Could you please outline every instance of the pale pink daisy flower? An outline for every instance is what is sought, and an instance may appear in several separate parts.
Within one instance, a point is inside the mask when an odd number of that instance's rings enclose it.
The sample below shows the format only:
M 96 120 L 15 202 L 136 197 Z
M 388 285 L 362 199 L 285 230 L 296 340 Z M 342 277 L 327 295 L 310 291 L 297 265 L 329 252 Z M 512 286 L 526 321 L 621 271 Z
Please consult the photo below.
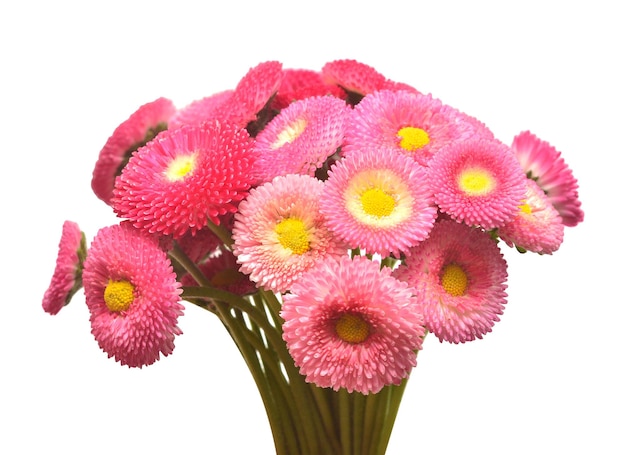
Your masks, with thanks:
M 321 387 L 344 388 L 349 392 L 378 393 L 385 385 L 398 385 L 417 364 L 416 351 L 421 349 L 425 330 L 417 299 L 407 284 L 390 276 L 392 270 L 362 256 L 356 256 L 353 260 L 345 256 L 337 260 L 331 260 L 320 262 L 306 272 L 283 299 L 281 316 L 285 321 L 283 325 L 283 336 L 289 351 L 305 380 Z
M 156 237 L 144 235 L 129 224 L 125 223 L 100 229 L 91 244 L 84 264 L 83 279 L 86 303 L 89 309 L 92 332 L 101 349 L 123 365 L 138 367 L 150 365 L 159 359 L 161 354 L 167 356 L 173 352 L 175 336 L 182 334 L 177 324 L 177 318 L 183 314 L 183 306 L 179 303 L 181 289 L 166 253 L 160 247 Z
M 518 162 L 508 147 L 500 142 L 481 139 L 475 139 L 453 144 L 443 149 L 432 158 L 429 165 L 429 178 L 434 194 L 436 203 L 442 212 L 446 213 L 456 220 L 488 229 L 492 229 L 502 226 L 516 215 L 524 197 L 526 189 L 526 178 Z
M 522 251 L 530 251 L 543 254 L 551 254 L 559 248 L 564 238 L 564 225 L 561 217 L 541 188 L 531 179 L 526 180 L 527 188 L 526 195 L 516 217 L 498 229 L 498 236 L 508 245 Z
M 278 176 L 273 180 L 251 190 L 249 196 L 239 204 L 239 209 L 235 216 L 233 231 L 233 251 L 241 265 L 241 272 L 248 274 L 258 287 L 280 293 L 288 291 L 292 284 L 299 279 L 300 275 L 319 260 L 346 254 L 347 249 L 325 226 L 319 207 L 323 182 L 307 175 L 290 174 L 285 176 Z
M 230 251 L 225 249 L 221 249 L 216 254 L 212 255 L 197 266 L 204 275 L 211 286 L 226 291 L 239 295 L 244 295 L 252 293 L 257 290 L 255 283 L 250 280 L 248 276 L 242 273 L 239 269 L 236 256 Z M 197 281 L 189 274 L 182 276 L 181 283 L 184 286 L 198 286 Z
M 208 121 L 221 120 L 224 103 L 233 96 L 234 90 L 225 90 L 203 98 L 194 101 L 189 104 L 175 113 L 170 120 L 169 125 L 170 130 L 186 125 L 198 126 Z
M 512 144 L 512 150 L 528 177 L 536 181 L 539 186 L 547 195 L 549 200 L 562 217 L 564 226 L 572 227 L 583 221 L 584 217 L 578 193 L 578 183 L 571 170 L 562 157 L 560 152 L 547 142 L 540 139 L 529 131 L 524 131 L 515 137 Z
M 462 343 L 479 338 L 490 332 L 504 310 L 507 296 L 506 292 L 507 266 L 498 246 L 488 232 L 450 220 L 443 220 L 436 223 L 428 239 L 410 251 L 404 264 L 394 271 L 394 276 L 406 282 L 415 289 L 418 300 L 419 311 L 424 315 L 426 328 L 440 340 L 455 343 Z
M 337 161 L 331 168 L 322 194 L 320 211 L 326 216 L 328 228 L 351 247 L 364 249 L 369 253 L 378 253 L 385 256 L 391 254 L 398 255 L 426 238 L 435 221 L 437 212 L 424 168 L 407 156 L 399 154 L 391 148 L 372 148 Z
M 175 105 L 168 99 L 162 97 L 156 100 L 142 105 L 125 121 L 119 125 L 108 139 L 100 152 L 93 171 L 91 185 L 92 189 L 97 197 L 110 205 L 113 192 L 115 179 L 121 172 L 133 152 L 153 139 L 161 132 L 168 128 L 168 123 L 175 112 Z
M 343 143 L 347 120 L 351 109 L 343 100 L 329 96 L 316 96 L 293 102 L 270 121 L 262 131 L 256 136 L 255 149 L 258 157 L 253 172 L 259 184 L 270 181 L 276 176 L 290 174 L 307 174 L 313 176 L 317 168 L 321 167 L 329 156 L 333 155 Z
M 44 294 L 42 304 L 43 310 L 52 315 L 57 314 L 63 307 L 69 303 L 71 299 L 78 290 L 82 288 L 82 275 L 83 263 L 86 253 L 86 243 L 84 234 L 80 229 L 77 223 L 67 220 L 63 224 L 61 236 L 59 243 L 55 268 L 49 285 Z
M 245 130 L 232 125 L 217 122 L 205 123 L 198 127 L 186 126 L 165 132 L 134 154 L 116 182 L 114 193 L 113 208 L 120 217 L 129 219 L 135 227 L 151 233 L 171 234 L 177 239 L 188 232 L 195 232 L 206 226 L 208 220 L 218 225 L 222 215 L 236 211 L 238 202 L 245 197 L 252 182 L 252 170 L 254 163 L 253 141 Z
M 343 157 L 355 153 L 359 153 L 364 149 L 375 147 L 393 147 L 397 152 L 410 156 L 421 165 L 426 166 L 432 157 L 441 149 L 452 143 L 469 139 L 477 135 L 478 127 L 476 121 L 454 109 L 444 105 L 438 100 L 429 95 L 400 91 L 380 90 L 365 96 L 355 108 L 349 119 L 344 147 L 341 152 Z
M 346 95 L 344 91 L 336 85 L 332 84 L 328 84 L 322 79 L 321 72 L 308 69 L 293 69 L 289 68 L 283 70 L 283 75 L 279 89 L 271 103 L 272 109 L 279 111 L 285 108 L 295 101 L 315 96 L 324 96 L 328 95 L 344 99 Z

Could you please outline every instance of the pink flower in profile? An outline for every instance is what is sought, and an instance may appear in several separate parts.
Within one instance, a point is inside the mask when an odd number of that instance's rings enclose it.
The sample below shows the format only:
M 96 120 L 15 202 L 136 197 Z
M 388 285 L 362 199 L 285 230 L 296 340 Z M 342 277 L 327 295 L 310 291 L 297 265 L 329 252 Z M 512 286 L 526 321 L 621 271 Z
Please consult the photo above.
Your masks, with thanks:
M 356 391 L 365 394 L 378 392 L 386 385 L 399 384 L 417 364 L 416 351 L 421 349 L 425 332 L 418 302 L 407 284 L 392 277 L 390 269 L 359 255 L 353 259 L 345 256 L 337 260 L 321 261 L 306 272 L 283 299 L 281 316 L 285 321 L 283 325 L 283 337 L 290 353 L 305 379 L 321 387 L 344 388 L 349 392 Z
M 182 333 L 177 324 L 178 317 L 182 315 L 183 307 L 179 302 L 181 290 L 170 261 L 154 236 L 145 236 L 127 223 L 101 228 L 90 245 L 84 265 L 83 278 L 86 303 L 89 309 L 92 332 L 101 349 L 123 365 L 139 367 L 150 365 L 159 359 L 161 354 L 167 356 L 174 351 L 174 337 Z
M 230 251 L 222 248 L 218 253 L 212 255 L 197 266 L 206 278 L 211 286 L 239 295 L 244 295 L 252 293 L 257 290 L 255 283 L 250 280 L 248 276 L 239 271 L 239 267 L 236 256 Z M 184 286 L 198 286 L 197 281 L 189 274 L 182 276 L 181 283 Z
M 198 126 L 208 121 L 209 122 L 221 119 L 223 111 L 223 105 L 233 96 L 234 90 L 225 90 L 203 98 L 194 101 L 189 104 L 175 113 L 170 120 L 169 125 L 170 130 L 186 125 Z
M 343 100 L 329 96 L 318 96 L 296 101 L 292 103 L 271 120 L 261 132 L 256 136 L 255 149 L 258 157 L 253 171 L 256 179 L 260 183 L 271 181 L 275 176 L 290 174 L 307 174 L 313 176 L 317 168 L 321 167 L 328 157 L 334 154 L 343 143 L 347 120 L 351 109 Z
M 68 220 L 63 223 L 61 238 L 59 242 L 55 269 L 49 285 L 44 294 L 42 305 L 44 311 L 52 315 L 57 314 L 64 306 L 68 304 L 75 293 L 82 288 L 82 273 L 83 263 L 86 253 L 86 243 L 85 238 L 77 223 Z
M 283 75 L 279 89 L 271 103 L 272 109 L 279 111 L 285 108 L 295 101 L 315 96 L 324 96 L 328 95 L 340 98 L 345 98 L 345 91 L 333 84 L 328 84 L 323 80 L 320 72 L 307 69 L 289 69 L 283 69 Z
M 431 158 L 441 149 L 456 141 L 464 141 L 475 136 L 479 132 L 478 122 L 454 109 L 443 105 L 439 100 L 427 95 L 405 91 L 380 90 L 365 96 L 356 107 L 350 117 L 346 133 L 345 145 L 342 149 L 342 155 L 347 156 L 353 153 L 359 153 L 364 149 L 375 147 L 390 147 L 403 154 L 410 156 L 420 164 L 426 166 Z
M 512 150 L 529 178 L 533 179 L 546 194 L 551 203 L 561 215 L 564 225 L 572 227 L 583 221 L 584 216 L 578 194 L 578 183 L 569 167 L 561 156 L 560 152 L 547 142 L 540 139 L 528 131 L 524 131 L 515 137 L 512 144 Z
M 424 316 L 426 328 L 437 336 L 439 340 L 454 343 L 462 343 L 479 338 L 491 331 L 493 326 L 503 312 L 506 301 L 506 288 L 507 270 L 506 263 L 497 244 L 487 232 L 450 220 L 443 220 L 436 223 L 428 239 L 411 250 L 405 261 L 394 273 L 397 278 L 406 282 L 415 289 L 419 310 Z
M 352 248 L 363 248 L 369 253 L 378 253 L 384 256 L 391 254 L 398 255 L 426 238 L 435 221 L 437 210 L 433 202 L 432 192 L 428 184 L 424 168 L 407 156 L 396 153 L 392 148 L 373 148 L 338 160 L 331 168 L 323 190 L 320 209 L 327 220 L 327 227 Z
M 177 239 L 188 232 L 196 232 L 207 225 L 207 220 L 219 225 L 221 215 L 236 212 L 238 202 L 245 197 L 252 182 L 252 170 L 254 162 L 253 142 L 246 131 L 230 124 L 215 122 L 196 127 L 187 126 L 164 132 L 155 140 L 138 150 L 132 157 L 117 181 L 114 193 L 113 208 L 120 217 L 129 219 L 135 227 L 151 233 L 171 234 Z
M 91 184 L 92 189 L 97 197 L 110 205 L 116 176 L 120 174 L 133 152 L 153 139 L 161 132 L 168 128 L 168 123 L 175 112 L 175 107 L 169 99 L 159 98 L 154 101 L 141 106 L 125 121 L 116 128 L 101 150 L 93 172 Z
M 498 229 L 498 236 L 508 245 L 526 251 L 530 251 L 543 254 L 551 254 L 559 248 L 563 240 L 564 234 L 564 225 L 558 211 L 553 207 L 548 198 L 538 185 L 532 179 L 526 179 L 527 189 L 525 198 L 515 218 Z
M 442 211 L 458 221 L 471 225 L 480 226 L 488 230 L 502 226 L 516 215 L 524 197 L 526 189 L 526 178 L 519 164 L 507 146 L 499 142 L 480 139 L 474 139 L 456 143 L 442 150 L 434 156 L 429 165 L 429 178 L 434 194 L 436 203 Z
M 319 210 L 319 206 L 323 182 L 307 175 L 291 174 L 277 177 L 273 180 L 251 190 L 249 196 L 240 203 L 233 229 L 233 252 L 241 266 L 241 272 L 248 274 L 258 287 L 280 293 L 285 292 L 299 279 L 300 275 L 319 260 L 346 254 L 347 249 L 325 226 L 323 217 Z

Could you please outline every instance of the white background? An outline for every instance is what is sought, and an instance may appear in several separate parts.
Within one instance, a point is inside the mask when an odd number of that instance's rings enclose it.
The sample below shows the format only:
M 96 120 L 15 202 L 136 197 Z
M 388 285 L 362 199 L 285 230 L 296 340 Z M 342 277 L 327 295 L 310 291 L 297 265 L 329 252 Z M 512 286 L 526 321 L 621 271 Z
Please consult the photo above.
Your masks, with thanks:
M 0 330 L 0 454 L 142 454 L 273 453 L 272 440 L 260 398 L 240 356 L 215 317 L 189 306 L 179 323 L 185 333 L 177 339 L 174 354 L 143 370 L 122 367 L 102 353 L 91 335 L 82 291 L 54 318 L 42 311 L 40 302 L 53 272 L 63 220 L 77 221 L 90 241 L 99 228 L 117 222 L 110 210 L 90 190 L 91 173 L 99 151 L 114 128 L 142 104 L 164 95 L 181 107 L 198 98 L 233 87 L 249 68 L 265 60 L 279 60 L 285 67 L 319 69 L 327 61 L 349 57 L 370 65 L 389 78 L 410 84 L 482 120 L 506 143 L 527 128 L 559 148 L 578 179 L 586 219 L 580 226 L 566 229 L 564 246 L 551 257 L 504 251 L 509 265 L 509 303 L 500 323 L 483 340 L 456 347 L 428 338 L 409 383 L 388 450 L 389 455 L 417 454 L 626 453 L 624 406 L 624 211 L 625 50 L 624 16 L 611 1 L 566 2 L 326 1 L 307 3 L 273 1 L 189 2 L 59 2 L 12 2 L 0 12 L 0 104 L 3 267 Z

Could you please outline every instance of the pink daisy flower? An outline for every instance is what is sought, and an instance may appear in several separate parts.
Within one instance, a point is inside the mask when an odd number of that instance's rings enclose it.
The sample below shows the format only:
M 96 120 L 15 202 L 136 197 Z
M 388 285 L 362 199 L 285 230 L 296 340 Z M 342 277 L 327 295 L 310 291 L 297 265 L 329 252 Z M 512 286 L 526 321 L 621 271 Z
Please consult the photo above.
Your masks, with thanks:
M 429 179 L 435 195 L 435 201 L 441 211 L 448 214 L 455 220 L 482 227 L 488 230 L 502 226 L 516 215 L 524 197 L 526 189 L 525 176 L 519 164 L 507 146 L 499 142 L 480 139 L 476 139 L 453 144 L 437 153 L 430 162 Z
M 83 263 L 86 253 L 86 243 L 84 234 L 80 229 L 77 223 L 68 220 L 63 223 L 61 238 L 58 247 L 58 251 L 55 268 L 51 281 L 44 294 L 42 305 L 44 311 L 52 315 L 57 314 L 64 306 L 68 304 L 75 293 L 82 288 L 82 273 Z
M 321 387 L 344 388 L 349 392 L 376 393 L 387 385 L 400 383 L 416 365 L 416 351 L 422 348 L 422 341 L 425 334 L 422 317 L 417 300 L 408 286 L 390 275 L 392 270 L 362 256 L 356 256 L 353 260 L 345 256 L 339 259 L 320 262 L 307 271 L 284 298 L 281 315 L 285 321 L 283 325 L 283 337 L 290 353 L 305 379 Z
M 226 90 L 194 101 L 185 107 L 177 111 L 170 120 L 169 127 L 171 129 L 179 128 L 184 125 L 198 126 L 208 121 L 212 121 L 221 119 L 224 103 L 233 96 L 234 90 Z
M 512 144 L 512 150 L 528 177 L 536 181 L 539 186 L 547 195 L 549 200 L 559 213 L 565 226 L 574 226 L 583 221 L 584 216 L 578 194 L 578 183 L 570 169 L 561 156 L 560 152 L 547 142 L 540 139 L 528 131 L 524 131 L 515 137 Z
M 299 277 L 317 261 L 334 256 L 346 255 L 348 249 L 325 228 L 323 216 L 318 212 L 323 183 L 311 176 L 290 174 L 277 177 L 272 181 L 251 190 L 249 196 L 240 203 L 233 229 L 233 252 L 241 266 L 241 272 L 248 274 L 257 286 L 279 293 L 286 292 Z
M 207 226 L 195 232 L 189 231 L 177 240 L 178 245 L 191 261 L 195 263 L 200 262 L 216 251 L 222 244 L 222 242 L 215 233 L 212 232 Z
M 342 156 L 360 152 L 364 149 L 375 147 L 390 147 L 403 154 L 410 156 L 421 165 L 427 165 L 432 156 L 442 148 L 456 141 L 464 141 L 474 136 L 478 130 L 478 122 L 443 104 L 430 95 L 401 91 L 380 90 L 365 96 L 355 108 L 349 119 Z
M 432 192 L 427 184 L 425 170 L 408 156 L 398 154 L 391 148 L 365 149 L 361 154 L 354 154 L 337 161 L 331 168 L 322 194 L 320 210 L 327 220 L 327 226 L 351 248 L 363 248 L 369 253 L 379 253 L 384 256 L 391 254 L 396 255 L 423 240 L 427 237 L 435 221 L 437 210 L 433 203 Z
M 255 147 L 258 158 L 253 171 L 257 181 L 261 183 L 271 181 L 275 176 L 290 174 L 307 174 L 313 176 L 317 168 L 321 167 L 328 157 L 334 154 L 343 143 L 346 124 L 351 108 L 341 99 L 329 96 L 318 96 L 296 101 L 284 109 L 256 136 Z
M 279 111 L 285 108 L 295 101 L 315 96 L 324 96 L 328 95 L 340 98 L 345 98 L 345 92 L 336 85 L 325 83 L 322 78 L 321 73 L 313 70 L 305 69 L 284 69 L 281 84 L 276 95 L 272 101 L 271 105 L 274 110 Z
M 141 106 L 125 121 L 116 128 L 101 150 L 93 172 L 91 184 L 93 190 L 97 197 L 110 205 L 116 176 L 119 175 L 133 152 L 150 141 L 160 133 L 168 128 L 168 122 L 175 112 L 175 107 L 169 99 L 161 98 Z
M 559 248 L 563 240 L 564 234 L 564 225 L 558 211 L 553 207 L 548 198 L 534 180 L 526 179 L 527 188 L 526 195 L 516 217 L 498 229 L 498 236 L 508 245 L 522 251 L 530 251 L 543 254 L 551 254 Z
M 90 246 L 84 265 L 83 278 L 86 303 L 89 309 L 92 332 L 101 349 L 123 365 L 131 367 L 140 367 L 154 363 L 162 355 L 167 356 L 174 351 L 174 337 L 182 333 L 177 324 L 178 317 L 182 315 L 183 307 L 179 302 L 181 290 L 169 260 L 153 236 L 144 236 L 128 223 L 101 228 Z
M 222 249 L 217 254 L 212 255 L 199 265 L 199 268 L 213 287 L 239 295 L 244 295 L 252 293 L 257 290 L 255 283 L 250 280 L 248 276 L 239 271 L 239 267 L 236 256 L 229 250 Z M 191 275 L 187 274 L 182 277 L 181 282 L 182 286 L 199 286 L 196 281 Z
M 397 278 L 406 282 L 415 289 L 421 312 L 424 316 L 426 328 L 437 336 L 439 340 L 454 343 L 462 343 L 479 338 L 491 331 L 493 326 L 503 312 L 506 301 L 506 288 L 507 270 L 506 263 L 496 242 L 485 231 L 449 220 L 443 220 L 436 223 L 428 239 L 412 249 L 405 262 L 393 273 Z
M 254 162 L 253 142 L 245 130 L 225 123 L 213 122 L 196 127 L 187 126 L 165 132 L 134 154 L 116 182 L 112 207 L 120 217 L 129 219 L 135 227 L 151 233 L 171 234 L 177 239 L 188 232 L 196 232 L 207 225 L 207 220 L 219 225 L 221 215 L 236 211 L 238 202 L 245 197 L 252 182 L 252 170 Z

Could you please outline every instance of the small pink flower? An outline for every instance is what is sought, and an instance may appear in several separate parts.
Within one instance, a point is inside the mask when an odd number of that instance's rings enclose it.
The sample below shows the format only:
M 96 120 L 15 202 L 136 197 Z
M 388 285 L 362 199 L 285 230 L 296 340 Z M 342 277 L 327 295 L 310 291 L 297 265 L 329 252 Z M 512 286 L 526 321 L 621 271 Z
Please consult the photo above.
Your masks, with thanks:
M 58 247 L 58 251 L 55 269 L 48 288 L 45 292 L 42 304 L 44 311 L 52 315 L 57 314 L 64 306 L 68 304 L 75 293 L 82 288 L 82 268 L 86 253 L 86 245 L 85 238 L 77 223 L 70 221 L 65 221 L 63 224 L 61 238 Z
M 430 162 L 429 180 L 434 192 L 435 200 L 441 211 L 449 215 L 455 220 L 489 229 L 500 227 L 510 220 L 517 214 L 526 190 L 525 177 L 519 164 L 507 146 L 498 142 L 481 139 L 475 139 L 453 144 L 437 153 Z
M 133 152 L 153 139 L 162 131 L 168 129 L 168 122 L 175 112 L 175 107 L 169 99 L 160 98 L 154 101 L 141 106 L 125 121 L 118 126 L 102 148 L 94 168 L 91 183 L 92 189 L 98 198 L 111 205 L 115 179 L 121 172 Z
M 529 178 L 533 179 L 546 194 L 553 205 L 562 217 L 564 226 L 574 226 L 583 221 L 584 216 L 578 194 L 578 183 L 569 167 L 561 156 L 560 152 L 547 142 L 540 139 L 528 131 L 524 131 L 515 137 L 512 144 L 512 150 Z
M 361 256 L 351 259 L 345 256 L 338 260 L 334 259 L 320 262 L 306 272 L 284 297 L 281 315 L 285 322 L 283 326 L 283 337 L 290 353 L 305 379 L 321 387 L 344 388 L 349 392 L 356 391 L 365 394 L 378 392 L 386 385 L 399 384 L 417 364 L 416 351 L 421 349 L 424 333 L 423 320 L 417 300 L 405 283 L 390 276 L 390 269 Z
M 503 312 L 506 301 L 506 286 L 507 270 L 506 263 L 496 242 L 485 231 L 450 220 L 443 220 L 436 223 L 428 239 L 410 251 L 404 265 L 400 266 L 394 273 L 397 278 L 406 282 L 415 289 L 419 308 L 425 319 L 426 328 L 437 336 L 439 340 L 454 343 L 462 343 L 479 338 L 491 331 L 493 326 Z
M 138 150 L 132 157 L 117 181 L 114 193 L 113 208 L 120 217 L 129 219 L 135 227 L 151 233 L 171 234 L 177 239 L 188 232 L 194 233 L 207 225 L 207 219 L 218 225 L 223 214 L 236 212 L 238 202 L 245 197 L 253 181 L 252 172 L 254 161 L 253 142 L 245 130 L 229 124 L 214 122 L 195 127 L 187 126 L 164 132 L 155 140 Z
M 327 220 L 327 227 L 352 248 L 363 248 L 369 253 L 378 253 L 384 256 L 391 254 L 398 255 L 426 238 L 435 221 L 437 210 L 433 202 L 432 192 L 427 182 L 425 169 L 409 157 L 398 153 L 393 149 L 373 147 L 358 154 L 354 154 L 337 161 L 331 168 L 322 193 L 320 209 Z
M 214 94 L 194 101 L 185 107 L 177 111 L 170 120 L 169 127 L 171 129 L 179 128 L 185 125 L 199 126 L 203 123 L 210 122 L 221 119 L 223 111 L 223 105 L 233 96 L 234 90 L 225 90 Z
M 317 261 L 346 254 L 347 248 L 325 227 L 324 219 L 319 210 L 320 199 L 323 183 L 308 175 L 289 174 L 277 177 L 272 181 L 251 190 L 249 196 L 240 203 L 233 229 L 233 251 L 241 265 L 240 271 L 246 274 L 260 287 L 277 292 L 286 292 L 299 277 Z
M 336 85 L 325 83 L 322 78 L 321 73 L 313 70 L 303 69 L 284 69 L 280 87 L 271 104 L 272 108 L 279 111 L 289 106 L 292 102 L 315 96 L 324 96 L 328 95 L 340 98 L 345 98 L 345 92 Z

